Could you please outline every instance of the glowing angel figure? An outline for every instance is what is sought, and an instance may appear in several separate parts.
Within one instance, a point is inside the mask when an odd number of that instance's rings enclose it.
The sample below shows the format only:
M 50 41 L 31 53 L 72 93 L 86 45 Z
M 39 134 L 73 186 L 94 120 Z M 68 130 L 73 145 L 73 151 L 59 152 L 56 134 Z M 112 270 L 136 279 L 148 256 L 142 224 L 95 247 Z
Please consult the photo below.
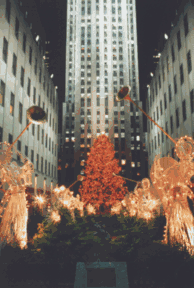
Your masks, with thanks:
M 10 145 L 6 143 L 1 143 L 0 158 L 0 179 L 2 183 L 7 183 L 9 187 L 5 192 L 4 196 L 1 203 L 1 218 L 2 218 L 0 227 L 1 241 L 1 246 L 5 246 L 5 242 L 9 243 L 18 242 L 21 248 L 27 247 L 27 224 L 28 214 L 26 197 L 25 192 L 25 187 L 32 184 L 31 180 L 33 171 L 33 164 L 25 158 L 18 152 L 14 146 L 15 152 L 19 155 L 21 160 L 24 164 L 22 167 L 18 166 L 16 162 L 11 162 L 13 151 L 7 151 Z
M 182 137 L 177 141 L 175 151 L 181 162 L 175 160 L 170 157 L 165 157 L 154 161 L 154 163 L 151 169 L 151 173 L 150 177 L 163 205 L 164 210 L 167 222 L 165 232 L 164 238 L 164 242 L 167 243 L 168 241 L 172 244 L 178 241 L 190 251 L 191 251 L 193 246 L 192 239 L 193 237 L 191 232 L 193 228 L 193 216 L 191 212 L 188 204 L 187 197 L 193 200 L 193 194 L 190 188 L 188 187 L 190 179 L 194 174 L 194 165 L 193 161 L 194 155 L 194 142 L 191 137 L 184 136 L 186 137 Z M 168 237 L 168 231 L 169 233 L 169 240 Z

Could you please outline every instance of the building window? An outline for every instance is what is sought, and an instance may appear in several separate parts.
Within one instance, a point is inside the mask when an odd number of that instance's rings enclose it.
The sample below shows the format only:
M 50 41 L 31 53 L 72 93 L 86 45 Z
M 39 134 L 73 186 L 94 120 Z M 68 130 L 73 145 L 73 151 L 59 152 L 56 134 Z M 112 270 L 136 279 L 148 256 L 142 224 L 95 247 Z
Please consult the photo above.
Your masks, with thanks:
M 48 164 L 48 174 L 50 177 L 50 161 Z
M 84 103 L 85 101 L 82 97 L 81 99 L 81 107 L 84 107 Z
M 166 92 L 164 95 L 164 99 L 165 109 L 167 109 L 167 103 L 166 96 Z
M 159 89 L 161 89 L 161 79 L 159 74 Z
M 48 134 L 46 134 L 46 137 L 45 146 L 47 149 L 47 146 Z
M 173 44 L 171 47 L 172 60 L 174 63 L 175 59 L 174 46 Z
M 11 145 L 13 141 L 13 135 L 9 133 L 9 134 L 8 138 L 9 136 L 8 141 Z
M 160 133 L 158 131 L 158 146 L 160 146 Z
M 163 73 L 163 81 L 165 81 L 165 75 L 164 66 L 162 67 Z
M 53 164 L 52 167 L 52 172 L 51 177 L 53 177 Z
M 21 152 L 21 141 L 19 139 L 17 142 L 17 150 Z
M 40 169 L 39 168 L 39 154 L 37 154 L 36 165 L 36 170 Z
M 43 157 L 41 157 L 41 173 L 43 173 Z
M 10 0 L 6 0 L 6 10 L 5 15 L 8 22 L 9 24 L 10 22 L 10 17 L 11 5 Z
M 23 106 L 19 101 L 19 121 L 22 125 L 22 114 Z
M 45 173 L 47 176 L 47 160 L 45 160 Z
M 187 118 L 186 115 L 186 100 L 182 101 L 182 108 L 183 118 L 184 122 Z
M 37 59 L 36 57 L 35 61 L 34 72 L 36 76 L 37 73 Z
M 189 29 L 188 28 L 188 24 L 187 13 L 184 17 L 184 24 L 185 38 L 187 36 Z
M 15 27 L 15 35 L 18 40 L 19 34 L 19 21 L 17 17 L 16 16 Z
M 40 94 L 39 96 L 38 105 L 40 108 L 40 101 L 41 103 Z M 43 109 L 44 111 L 44 107 L 43 105 Z
M 49 136 L 49 151 L 51 151 L 51 138 Z
M 170 120 L 171 128 L 171 134 L 173 134 L 173 116 L 170 116 Z
M 29 123 L 29 119 L 27 117 L 27 110 L 26 112 L 26 127 Z M 29 128 L 26 129 L 29 131 Z
M 21 65 L 21 72 L 20 83 L 23 88 L 24 86 L 24 69 Z
M 34 137 L 35 133 L 35 124 L 32 124 L 32 134 Z
M 168 87 L 169 93 L 169 102 L 173 101 L 172 100 L 171 93 L 171 83 Z
M 40 125 L 38 125 L 37 138 L 38 142 L 39 141 L 40 133 Z
M 53 132 L 54 130 L 54 117 L 53 119 Z
M 26 50 L 26 35 L 27 34 L 23 33 L 23 51 L 25 54 Z
M 36 88 L 34 86 L 33 97 L 33 103 L 36 104 Z
M 49 84 L 47 84 L 47 96 L 49 99 Z
M 166 122 L 166 131 L 168 135 L 168 122 Z M 166 140 L 168 138 L 167 134 L 166 136 Z
M 181 40 L 180 33 L 180 29 L 177 34 L 178 50 L 180 50 L 181 46 Z
M 50 115 L 49 125 L 51 128 L 51 112 Z
M 43 88 L 45 92 L 45 74 L 43 77 Z
M 25 145 L 25 156 L 29 157 L 28 156 L 28 146 Z
M 162 104 L 162 100 L 160 100 L 160 112 L 161 116 L 163 113 Z
M 10 106 L 10 113 L 13 117 L 14 115 L 14 101 L 15 95 L 11 92 Z
M 166 60 L 167 58 L 167 72 L 169 72 L 169 57 L 167 56 Z
M 13 53 L 13 58 L 12 71 L 13 75 L 16 76 L 17 60 L 17 55 L 16 57 L 15 53 Z
M 194 113 L 194 89 L 192 89 L 192 91 L 190 93 L 190 101 L 191 109 L 191 113 Z
M 174 89 L 176 95 L 177 92 L 177 87 L 176 74 L 174 77 Z
M 31 82 L 30 78 L 28 78 L 28 82 L 27 91 L 28 96 L 30 96 L 30 94 Z
M 177 108 L 176 111 L 176 126 L 178 129 L 179 125 L 179 108 Z
M 31 162 L 34 163 L 34 150 L 31 150 Z
M 157 80 L 155 83 L 156 95 L 156 97 L 158 93 L 157 84 Z M 154 93 L 153 94 L 154 96 Z M 153 101 L 154 101 L 154 100 L 153 99 Z
M 41 83 L 41 68 L 39 68 L 39 83 Z
M 54 141 L 52 141 L 52 154 L 54 154 Z
M 190 49 L 187 54 L 187 62 L 188 74 L 192 71 L 192 67 L 191 56 Z
M 57 145 L 57 144 L 55 144 L 55 155 L 56 157 Z
M 42 144 L 44 144 L 44 129 L 42 129 Z
M 32 60 L 32 49 L 33 48 L 29 47 L 30 51 L 29 49 L 29 62 L 31 66 Z
M 180 67 L 180 74 L 181 82 L 181 86 L 184 82 L 184 78 L 183 69 L 183 64 L 181 64 Z
M 162 143 L 164 143 L 164 134 L 161 130 L 162 139 Z M 162 128 L 163 130 L 163 127 Z
M 158 107 L 157 105 L 157 120 L 159 120 L 159 116 Z
M 8 48 L 8 42 L 4 36 L 3 49 L 3 59 L 6 64 L 7 62 Z

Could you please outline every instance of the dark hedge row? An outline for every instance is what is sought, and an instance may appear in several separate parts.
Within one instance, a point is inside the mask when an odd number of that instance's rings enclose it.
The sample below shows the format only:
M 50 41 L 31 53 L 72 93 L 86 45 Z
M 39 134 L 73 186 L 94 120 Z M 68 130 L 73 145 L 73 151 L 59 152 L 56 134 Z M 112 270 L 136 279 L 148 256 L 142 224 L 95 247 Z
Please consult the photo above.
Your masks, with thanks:
M 27 250 L 20 250 L 19 248 L 5 247 L 2 254 L 1 260 L 5 259 L 10 263 L 7 270 L 7 275 L 14 279 L 23 277 L 47 280 L 51 283 L 62 282 L 74 282 L 75 278 L 76 262 L 90 262 L 95 261 L 98 257 L 102 261 L 122 261 L 127 262 L 128 276 L 131 288 L 136 279 L 142 279 L 142 281 L 151 280 L 158 284 L 165 283 L 165 287 L 183 287 L 183 281 L 186 281 L 184 287 L 193 287 L 189 282 L 193 283 L 194 259 L 185 251 L 179 251 L 177 246 L 171 247 L 167 245 L 161 244 L 165 222 L 165 218 L 161 216 L 156 217 L 153 221 L 147 223 L 141 219 L 132 218 L 121 215 L 87 215 L 83 218 L 79 216 L 79 212 L 75 211 L 76 219 L 75 224 L 72 220 L 70 213 L 65 209 L 60 209 L 61 222 L 57 224 L 49 224 L 44 220 L 43 222 L 45 229 L 42 237 L 35 240 L 33 245 L 29 243 Z M 100 224 L 101 228 L 97 228 L 96 224 Z M 107 233 L 112 237 L 107 239 Z M 38 217 L 33 219 L 36 223 Z M 11 255 L 9 259 L 6 255 Z

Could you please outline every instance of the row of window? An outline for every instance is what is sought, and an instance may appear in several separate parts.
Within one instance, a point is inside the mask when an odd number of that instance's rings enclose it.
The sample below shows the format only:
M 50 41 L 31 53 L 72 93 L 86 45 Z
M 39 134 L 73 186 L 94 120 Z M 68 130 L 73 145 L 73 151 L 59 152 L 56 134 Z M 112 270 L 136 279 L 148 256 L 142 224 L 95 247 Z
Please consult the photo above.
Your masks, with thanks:
M 184 122 L 187 118 L 186 109 L 186 104 L 185 99 L 182 103 L 182 108 L 183 120 Z M 176 111 L 176 128 L 178 128 L 180 124 L 179 119 L 179 108 L 177 108 Z M 174 124 L 173 117 L 171 114 L 170 118 L 170 122 L 171 134 L 175 133 L 174 132 L 174 127 L 173 122 Z M 192 105 L 191 110 L 192 108 L 192 113 L 194 113 L 194 94 L 192 89 Z M 165 124 L 165 130 L 168 134 L 169 133 L 168 128 L 168 120 Z M 158 147 L 160 144 L 160 135 L 158 132 Z M 155 145 L 155 149 L 157 149 L 156 136 L 154 136 Z M 162 144 L 164 141 L 164 134 L 161 130 L 162 136 Z M 153 152 L 153 139 L 152 141 L 152 154 Z M 153 124 L 151 121 L 151 129 L 153 128 Z M 148 127 L 149 127 L 148 132 L 150 132 L 150 123 Z M 166 134 L 166 139 L 168 139 L 168 137 Z M 151 148 L 150 151 L 151 153 Z
M 194 89 L 192 89 L 190 93 L 190 104 L 191 114 L 194 113 Z M 183 100 L 182 103 L 182 110 L 183 120 L 185 121 L 187 119 L 186 104 L 186 100 Z M 176 111 L 176 117 L 177 129 L 179 126 L 179 108 L 177 108 Z M 162 100 L 160 100 L 160 115 L 163 115 L 163 109 Z M 164 103 L 165 109 L 167 109 L 166 92 L 164 95 Z M 159 120 L 159 112 L 158 105 L 156 108 L 157 120 Z M 150 132 L 149 126 L 150 128 L 150 122 L 148 122 L 148 132 Z M 153 119 L 155 122 L 155 112 L 153 112 Z M 151 122 L 151 129 L 153 129 L 153 122 Z M 173 133 L 173 129 L 171 124 L 171 133 Z M 172 122 L 170 123 L 173 123 L 173 119 Z
M 48 164 L 48 176 L 50 176 L 56 178 L 56 167 L 54 167 L 54 177 L 53 174 L 53 164 L 52 166 L 51 175 L 50 172 L 50 161 Z M 0 142 L 4 141 L 3 140 L 3 129 L 4 128 L 0 127 Z M 39 170 L 39 154 L 37 154 L 36 163 L 36 170 Z M 19 139 L 17 142 L 17 149 L 20 153 L 21 151 L 21 142 Z M 8 137 L 8 143 L 12 144 L 13 140 L 13 135 L 9 134 Z M 31 150 L 31 162 L 34 163 L 34 150 Z M 25 145 L 25 156 L 28 157 L 28 146 Z M 43 157 L 41 157 L 41 171 L 43 174 Z M 45 160 L 45 173 L 47 176 L 47 160 Z M 20 157 L 21 156 L 17 155 L 17 161 L 21 162 L 20 161 Z
M 190 50 L 189 51 L 187 54 L 187 61 L 188 75 L 192 70 L 191 57 Z M 181 63 L 180 68 L 180 80 L 181 86 L 184 82 L 183 63 L 182 65 Z M 175 75 L 173 79 L 174 89 L 175 95 L 177 92 L 177 75 Z M 155 99 L 154 90 L 153 88 L 150 97 L 150 105 L 148 106 L 152 107 L 152 101 L 153 103 Z M 172 98 L 171 85 L 170 83 L 168 87 L 169 96 L 169 100 L 171 103 Z M 156 96 L 158 95 L 157 82 L 156 80 L 155 85 Z M 161 84 L 160 77 L 159 75 L 159 88 L 161 88 Z
M 38 126 L 37 135 L 37 139 L 39 142 L 40 138 L 40 127 L 38 124 L 37 128 Z M 32 126 L 32 134 L 34 137 L 35 133 L 35 124 L 31 124 Z M 42 129 L 42 139 L 41 144 L 44 144 L 44 129 Z M 46 149 L 47 148 L 48 138 L 48 134 L 46 134 L 45 145 Z M 51 151 L 51 137 L 49 137 L 49 151 Z M 52 141 L 52 153 L 54 156 L 54 141 Z M 10 133 L 9 136 L 10 134 L 9 143 L 12 143 L 13 137 Z M 3 139 L 3 128 L 0 127 L 1 129 L 1 139 Z M 56 157 L 57 149 L 57 144 L 55 144 L 55 155 Z M 18 142 L 20 143 L 19 139 Z M 1 140 L 0 142 L 2 142 Z M 20 149 L 19 151 L 21 151 Z M 21 145 L 20 146 L 21 148 Z
M 3 45 L 3 53 L 2 57 L 5 63 L 7 63 L 8 49 L 8 42 L 6 38 L 4 36 Z M 53 89 L 49 87 L 49 82 L 47 85 L 47 96 L 49 99 L 49 93 L 50 95 L 50 103 L 54 102 L 53 103 L 53 107 L 55 108 L 55 99 L 53 95 L 54 93 Z M 12 69 L 12 73 L 16 78 L 17 68 L 17 57 L 15 53 L 13 53 Z M 21 66 L 20 83 L 21 86 L 24 87 L 25 69 Z M 28 78 L 27 87 L 27 95 L 30 96 L 31 88 L 31 80 L 32 79 Z M 46 78 L 44 75 L 43 80 L 43 88 L 45 92 L 46 86 Z M 39 70 L 39 83 L 41 83 L 42 75 L 41 77 L 42 73 L 41 68 Z M 37 74 L 37 59 L 35 59 L 35 64 L 34 69 L 35 74 Z M 29 55 L 31 55 L 31 46 L 30 48 Z M 31 62 L 31 56 L 28 57 L 30 57 L 29 59 Z M 57 109 L 57 104 L 56 107 Z
M 189 50 L 187 54 L 187 69 L 189 75 L 192 70 L 191 51 Z M 187 13 L 184 17 L 184 25 L 185 37 L 186 37 L 189 31 L 188 28 Z M 182 46 L 181 42 L 180 29 L 177 33 L 177 44 L 178 50 L 180 50 Z M 180 75 L 181 85 L 184 83 L 183 64 L 181 64 L 180 67 Z M 175 56 L 174 43 L 171 47 L 171 51 L 172 61 L 174 64 L 176 56 L 175 58 Z M 169 56 L 167 56 L 166 58 L 167 74 L 170 70 L 169 63 Z M 163 62 L 162 66 L 163 82 L 165 81 L 165 66 Z M 157 80 L 156 82 L 155 80 L 155 86 L 156 96 L 158 93 Z M 159 89 L 161 89 L 161 78 L 159 74 L 158 78 L 159 82 Z M 152 87 L 152 92 L 154 95 L 154 87 Z M 175 80 L 174 81 L 175 83 Z
M 91 5 L 88 5 L 87 10 L 87 15 L 91 15 Z M 86 6 L 82 6 L 81 13 L 82 16 L 86 15 L 85 14 L 85 7 Z M 114 6 L 112 6 L 112 14 L 116 14 L 116 7 Z M 108 14 L 107 13 L 107 7 L 108 6 L 104 5 L 104 15 Z M 99 5 L 97 5 L 96 8 L 96 14 L 99 15 Z M 118 14 L 121 15 L 121 6 L 118 6 Z M 74 8 L 70 7 L 70 11 L 73 11 L 73 9 Z M 131 5 L 130 10 L 133 10 L 133 8 Z M 120 1 L 119 3 L 121 3 Z M 85 5 L 85 3 L 83 4 Z
M 4 107 L 4 103 L 5 95 L 6 84 L 1 80 L 0 81 L 0 105 Z M 13 117 L 14 115 L 14 110 L 15 96 L 11 91 L 10 100 L 10 113 Z M 19 121 L 22 125 L 23 106 L 22 103 L 19 102 Z M 33 99 L 34 105 L 36 102 L 36 89 L 34 86 L 34 90 Z M 57 135 L 57 123 L 55 123 L 55 132 Z M 54 132 L 54 119 L 53 117 L 52 126 L 53 126 L 52 128 Z M 51 114 L 50 112 L 50 118 L 49 125 L 51 128 Z M 40 108 L 40 94 L 39 97 L 38 105 Z M 47 116 L 47 122 L 48 120 L 48 107 L 46 112 Z M 45 108 L 45 104 L 43 101 L 43 111 Z

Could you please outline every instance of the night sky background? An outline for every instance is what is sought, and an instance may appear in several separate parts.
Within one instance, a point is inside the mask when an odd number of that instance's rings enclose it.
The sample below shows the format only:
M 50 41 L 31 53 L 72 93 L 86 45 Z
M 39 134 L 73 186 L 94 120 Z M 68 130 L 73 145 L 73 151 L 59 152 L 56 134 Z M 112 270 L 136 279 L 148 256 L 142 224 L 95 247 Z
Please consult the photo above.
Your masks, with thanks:
M 143 101 L 143 109 L 146 110 L 147 85 L 150 83 L 151 79 L 150 72 L 154 72 L 156 66 L 153 56 L 159 53 L 154 49 L 158 49 L 159 38 L 171 28 L 171 24 L 176 16 L 176 11 L 180 7 L 181 0 L 136 0 L 137 29 L 138 43 L 139 78 L 140 90 L 140 100 Z M 50 65 L 51 71 L 54 75 L 53 81 L 55 86 L 58 86 L 59 105 L 65 100 L 65 73 L 66 33 L 67 5 L 67 1 L 63 0 L 35 0 L 39 13 L 41 21 L 46 33 L 47 41 L 50 40 L 52 52 L 50 55 Z M 63 132 L 61 128 L 62 105 L 60 105 L 59 118 L 59 133 Z M 144 132 L 147 131 L 146 118 L 144 114 Z

